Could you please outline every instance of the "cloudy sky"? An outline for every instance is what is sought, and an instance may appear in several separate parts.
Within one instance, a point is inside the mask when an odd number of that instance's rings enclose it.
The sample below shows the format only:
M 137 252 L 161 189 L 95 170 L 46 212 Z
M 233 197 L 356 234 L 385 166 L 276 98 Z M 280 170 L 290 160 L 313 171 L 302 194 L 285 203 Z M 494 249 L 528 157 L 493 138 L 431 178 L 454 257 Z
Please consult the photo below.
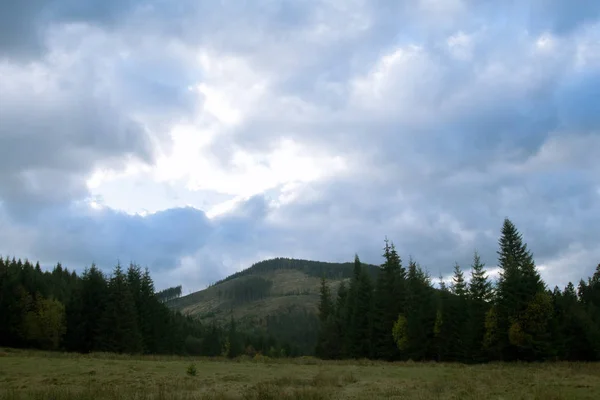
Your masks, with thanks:
M 135 261 L 152 269 L 158 289 L 182 283 L 187 293 L 267 257 L 280 256 L 350 262 L 356 251 L 366 262 L 379 263 L 385 235 L 394 241 L 405 259 L 411 255 L 435 276 L 450 273 L 455 261 L 467 266 L 476 248 L 491 269 L 496 263 L 497 240 L 504 216 L 510 217 L 524 235 L 549 286 L 589 276 L 600 260 L 600 6 L 599 0 L 204 0 L 28 0 L 0 1 L 0 254 L 38 259 L 47 266 L 57 262 L 79 270 L 93 262 L 108 270 L 118 262 Z

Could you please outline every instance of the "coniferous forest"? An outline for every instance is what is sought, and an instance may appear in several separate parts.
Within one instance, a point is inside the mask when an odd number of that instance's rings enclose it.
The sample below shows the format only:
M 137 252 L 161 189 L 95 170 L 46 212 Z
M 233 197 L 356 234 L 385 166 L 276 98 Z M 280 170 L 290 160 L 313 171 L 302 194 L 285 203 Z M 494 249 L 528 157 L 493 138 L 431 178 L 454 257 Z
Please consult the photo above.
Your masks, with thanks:
M 366 358 L 389 360 L 426 360 L 473 363 L 493 361 L 545 361 L 556 360 L 579 361 L 600 361 L 600 264 L 591 278 L 579 282 L 577 288 L 570 282 L 563 288 L 548 289 L 539 275 L 532 254 L 515 226 L 509 219 L 505 219 L 499 241 L 498 257 L 499 279 L 494 283 L 488 278 L 484 264 L 476 251 L 469 272 L 463 271 L 459 265 L 455 265 L 452 281 L 448 286 L 440 277 L 439 288 L 434 288 L 431 277 L 412 258 L 405 263 L 399 255 L 394 245 L 386 240 L 383 255 L 384 261 L 375 280 L 371 279 L 356 255 L 354 273 L 348 286 L 342 284 L 334 295 L 323 277 L 321 285 L 319 310 L 320 328 L 316 354 L 325 359 Z
M 295 347 L 265 335 L 244 333 L 238 330 L 233 319 L 224 327 L 211 323 L 203 324 L 198 320 L 171 310 L 163 303 L 182 294 L 180 286 L 155 293 L 154 285 L 148 270 L 132 264 L 125 270 L 118 264 L 108 277 L 94 265 L 87 269 L 79 276 L 58 264 L 52 271 L 43 271 L 38 263 L 0 258 L 0 346 L 20 348 L 35 348 L 47 350 L 62 350 L 85 353 L 94 352 L 106 352 L 140 354 L 172 354 L 235 357 L 242 354 L 253 354 L 257 352 L 270 356 L 295 355 Z
M 383 253 L 384 263 L 374 272 L 374 266 L 362 264 L 357 255 L 348 284 L 343 283 L 333 292 L 325 278 L 338 276 L 334 270 L 322 275 L 318 315 L 320 323 L 315 354 L 324 359 L 366 358 L 385 360 L 426 360 L 474 363 L 493 361 L 544 361 L 549 360 L 600 361 L 600 264 L 591 278 L 560 288 L 548 289 L 537 271 L 533 256 L 514 224 L 506 218 L 502 228 L 498 252 L 499 279 L 492 282 L 479 255 L 475 251 L 469 272 L 455 264 L 452 282 L 447 284 L 440 278 L 437 289 L 428 273 L 413 259 L 403 260 L 393 244 L 386 239 Z M 93 265 L 78 275 L 59 264 L 51 271 L 43 271 L 38 263 L 0 257 L 0 346 L 81 352 L 107 352 L 141 354 L 180 354 L 233 357 L 259 353 L 273 357 L 302 355 L 296 343 L 282 343 L 271 335 L 241 332 L 233 319 L 225 326 L 199 320 L 172 310 L 165 304 L 181 295 L 181 285 L 156 292 L 149 271 L 132 264 L 125 270 L 118 264 L 109 276 Z M 245 298 L 249 295 L 243 290 L 230 293 L 235 297 Z

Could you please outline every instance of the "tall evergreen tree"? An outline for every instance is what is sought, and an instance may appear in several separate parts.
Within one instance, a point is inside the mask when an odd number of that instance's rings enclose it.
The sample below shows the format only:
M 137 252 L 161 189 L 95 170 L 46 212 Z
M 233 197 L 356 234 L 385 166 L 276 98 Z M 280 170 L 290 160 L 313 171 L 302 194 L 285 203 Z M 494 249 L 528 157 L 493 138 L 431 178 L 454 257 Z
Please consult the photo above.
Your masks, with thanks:
M 600 360 L 600 265 L 599 263 L 592 277 L 588 279 L 588 282 L 581 280 L 578 291 L 581 307 L 581 323 L 583 327 L 582 332 L 585 338 L 585 341 L 592 344 L 589 350 L 590 359 L 596 360 Z
M 237 326 L 233 317 L 233 315 L 230 320 L 228 332 L 227 337 L 227 342 L 228 346 L 227 357 L 234 358 L 242 354 L 243 350 L 243 344 L 242 339 L 240 335 L 237 330 Z
M 448 313 L 447 309 L 450 304 L 452 295 L 440 272 L 439 281 L 439 290 L 437 294 L 436 314 L 434 326 L 434 346 L 436 350 L 436 361 L 446 361 L 449 346 L 448 344 L 450 336 L 448 330 L 449 324 L 445 321 L 448 317 Z
M 419 265 L 411 258 L 409 261 L 406 285 L 406 304 L 404 312 L 400 315 L 397 321 L 401 320 L 405 321 L 403 329 L 405 333 L 404 348 L 401 349 L 403 358 L 411 359 L 415 360 L 432 359 L 436 358 L 438 354 L 435 344 L 435 326 L 437 309 L 435 300 L 435 296 L 429 275 L 423 271 Z
M 338 339 L 335 343 L 333 348 L 329 350 L 332 358 L 344 358 L 348 357 L 348 346 L 349 340 L 348 336 L 349 314 L 348 290 L 344 281 L 342 281 L 338 287 L 335 305 L 334 320 L 334 329 L 335 335 Z
M 371 322 L 372 304 L 373 286 L 370 278 L 364 269 L 357 254 L 355 260 L 354 272 L 349 292 L 349 297 L 350 317 L 348 329 L 349 345 L 349 355 L 354 358 L 366 358 L 370 356 L 371 352 L 371 345 L 370 341 L 371 333 Z
M 545 313 L 542 318 L 548 319 L 547 311 L 550 299 L 542 296 L 545 292 L 545 286 L 535 266 L 533 258 L 516 227 L 509 219 L 505 219 L 502 229 L 502 234 L 499 240 L 500 249 L 498 253 L 499 257 L 500 276 L 496 300 L 498 343 L 503 359 L 508 360 L 533 357 L 533 353 L 541 351 L 539 342 L 546 333 L 546 322 L 537 321 L 532 325 L 527 321 L 523 320 L 530 307 L 542 307 Z
M 337 340 L 334 336 L 334 307 L 330 289 L 324 276 L 321 279 L 319 308 L 319 315 L 320 325 L 317 344 L 315 351 L 317 355 L 322 358 L 333 358 L 331 351 L 334 341 Z
M 454 294 L 460 297 L 466 297 L 467 291 L 467 284 L 464 278 L 464 275 L 458 263 L 455 263 L 454 270 L 454 274 L 452 280 L 452 284 L 451 289 Z
M 87 353 L 88 352 L 100 350 L 99 337 L 102 329 L 100 317 L 103 315 L 106 306 L 108 286 L 104 274 L 93 263 L 90 268 L 85 270 L 80 281 L 74 285 L 74 293 L 66 308 L 67 314 L 67 342 L 66 346 L 69 350 Z
M 485 322 L 486 314 L 490 308 L 490 304 L 493 295 L 492 290 L 492 285 L 488 278 L 484 268 L 485 264 L 481 262 L 479 254 L 475 251 L 473 257 L 473 261 L 471 267 L 471 278 L 468 287 L 468 296 L 469 300 L 468 315 L 468 332 L 466 340 L 470 361 L 475 362 L 480 362 L 485 360 L 485 354 L 483 346 L 485 334 Z
M 449 360 L 454 361 L 465 361 L 468 354 L 467 346 L 465 342 L 468 330 L 467 320 L 468 316 L 467 284 L 464 278 L 464 275 L 458 263 L 455 263 L 451 287 L 453 296 L 448 300 L 447 312 L 445 316 L 446 330 L 448 335 L 447 352 Z
M 373 326 L 372 334 L 373 356 L 377 358 L 391 360 L 399 358 L 399 352 L 392 336 L 392 330 L 394 322 L 400 313 L 402 309 L 404 289 L 406 276 L 402 266 L 401 259 L 396 251 L 393 243 L 390 244 L 386 237 L 383 257 L 385 262 L 381 265 L 377 278 L 374 295 Z
M 143 344 L 138 325 L 138 317 L 135 302 L 127 283 L 127 279 L 120 265 L 116 265 L 108 284 L 108 291 L 105 309 L 101 319 L 100 338 L 100 342 L 101 348 L 105 351 L 120 353 L 138 353 L 142 351 Z

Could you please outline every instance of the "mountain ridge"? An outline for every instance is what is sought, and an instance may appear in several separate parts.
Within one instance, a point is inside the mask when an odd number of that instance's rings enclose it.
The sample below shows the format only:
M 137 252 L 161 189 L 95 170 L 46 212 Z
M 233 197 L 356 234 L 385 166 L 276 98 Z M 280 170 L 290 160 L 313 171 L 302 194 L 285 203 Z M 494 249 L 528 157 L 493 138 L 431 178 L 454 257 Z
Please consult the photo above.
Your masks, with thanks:
M 265 332 L 278 339 L 295 343 L 305 352 L 313 352 L 317 337 L 319 289 L 321 278 L 325 277 L 333 293 L 337 292 L 339 285 L 352 277 L 354 262 L 340 263 L 278 257 L 258 262 L 243 270 L 226 277 L 204 289 L 166 302 L 168 306 L 183 313 L 211 323 L 222 325 L 234 318 L 244 330 Z M 371 264 L 362 264 L 374 280 L 380 267 Z

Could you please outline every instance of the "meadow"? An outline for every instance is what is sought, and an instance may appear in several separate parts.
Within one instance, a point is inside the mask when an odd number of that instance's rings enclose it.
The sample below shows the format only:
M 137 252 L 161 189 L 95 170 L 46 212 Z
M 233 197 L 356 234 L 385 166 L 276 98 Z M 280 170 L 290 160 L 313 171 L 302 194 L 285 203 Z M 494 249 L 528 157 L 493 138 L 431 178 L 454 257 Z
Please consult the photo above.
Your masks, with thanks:
M 158 399 L 162 400 L 215 399 L 417 399 L 600 399 L 600 363 L 580 363 L 492 364 L 471 366 L 458 364 L 399 362 L 387 363 L 364 360 L 350 361 L 324 361 L 312 358 L 272 359 L 260 356 L 235 360 L 160 356 L 130 356 L 98 353 L 86 355 L 6 349 L 0 349 L 0 400 L 27 399 L 51 400 L 90 399 Z

